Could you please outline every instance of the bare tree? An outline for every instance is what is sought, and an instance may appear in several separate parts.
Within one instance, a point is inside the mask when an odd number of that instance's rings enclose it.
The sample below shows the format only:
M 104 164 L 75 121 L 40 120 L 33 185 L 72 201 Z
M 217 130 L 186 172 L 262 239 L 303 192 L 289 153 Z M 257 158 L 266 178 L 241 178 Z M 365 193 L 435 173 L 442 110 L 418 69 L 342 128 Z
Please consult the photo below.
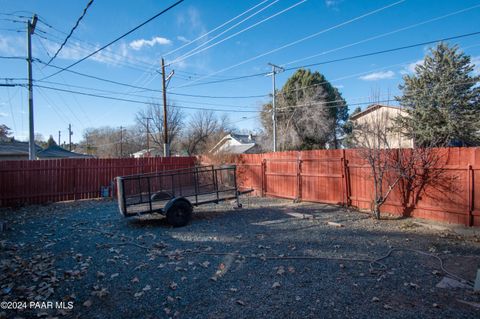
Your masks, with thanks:
M 352 141 L 360 157 L 368 164 L 373 182 L 373 200 L 371 208 L 374 218 L 380 219 L 381 206 L 385 203 L 393 190 L 397 187 L 401 195 L 405 209 L 404 213 L 410 213 L 428 188 L 433 188 L 446 196 L 455 192 L 455 177 L 450 176 L 442 168 L 446 163 L 446 158 L 440 150 L 432 148 L 434 144 L 420 148 L 402 148 L 398 136 L 403 134 L 395 124 L 395 120 L 398 115 L 394 115 L 384 108 L 379 108 L 358 120 L 353 122 Z
M 146 109 L 138 111 L 136 115 L 136 122 L 141 129 L 140 133 L 144 134 L 146 141 L 147 127 L 147 123 L 148 121 L 149 137 L 150 141 L 160 149 L 163 149 L 164 139 L 163 135 L 164 133 L 164 124 L 163 105 L 151 102 Z M 184 115 L 180 108 L 171 103 L 167 105 L 167 119 L 168 141 L 170 145 L 175 144 L 175 140 L 179 136 L 183 122 Z
M 216 142 L 231 129 L 229 122 L 228 116 L 224 115 L 219 117 L 212 111 L 198 111 L 191 116 L 187 126 L 187 128 L 182 139 L 182 147 L 189 155 L 206 153 L 213 147 Z
M 353 125 L 352 137 L 353 143 L 358 149 L 359 156 L 368 163 L 373 181 L 374 195 L 372 207 L 373 216 L 378 219 L 380 218 L 380 208 L 385 202 L 391 192 L 400 180 L 402 175 L 399 161 L 390 150 L 390 145 L 389 132 L 391 128 L 389 125 L 391 120 L 388 112 L 380 111 L 369 113 L 372 115 L 360 122 L 354 122 Z
M 143 135 L 139 132 L 139 128 L 135 126 L 124 128 L 120 132 L 120 128 L 114 128 L 106 126 L 106 127 L 86 129 L 83 136 L 83 140 L 77 146 L 76 151 L 96 156 L 102 158 L 113 158 L 128 157 L 133 153 L 145 148 L 145 140 Z

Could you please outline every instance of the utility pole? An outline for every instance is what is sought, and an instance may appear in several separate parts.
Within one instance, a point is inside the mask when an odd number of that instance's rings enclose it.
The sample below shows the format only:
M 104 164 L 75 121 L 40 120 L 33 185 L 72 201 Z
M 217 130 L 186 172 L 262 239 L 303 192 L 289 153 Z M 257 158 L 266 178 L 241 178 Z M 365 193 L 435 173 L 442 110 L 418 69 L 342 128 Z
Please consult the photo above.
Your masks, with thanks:
M 58 134 L 58 146 L 62 145 L 61 144 L 61 132 L 59 129 Z
M 163 116 L 164 146 L 164 157 L 170 156 L 170 146 L 168 142 L 168 136 L 167 115 L 167 105 L 166 88 L 168 85 L 169 80 L 170 80 L 174 73 L 173 69 L 167 77 L 166 78 L 164 58 L 163 60 L 163 57 L 161 61 L 162 63 L 162 82 L 163 104 L 164 112 Z
M 73 150 L 72 149 L 72 146 L 71 137 L 73 134 L 71 127 L 71 125 L 70 123 L 68 128 L 69 132 L 69 151 Z
M 284 68 L 281 67 L 271 63 L 268 63 L 268 65 L 272 66 L 272 73 L 268 74 L 272 76 L 272 84 L 273 88 L 272 97 L 272 112 L 273 132 L 273 152 L 277 152 L 277 137 L 276 116 L 276 74 L 285 71 Z
M 29 160 L 36 160 L 36 151 L 34 137 L 34 124 L 33 101 L 33 97 L 32 74 L 32 58 L 31 37 L 34 32 L 38 18 L 36 14 L 34 14 L 31 22 L 29 19 L 27 22 L 27 53 L 28 75 L 28 81 L 29 103 Z

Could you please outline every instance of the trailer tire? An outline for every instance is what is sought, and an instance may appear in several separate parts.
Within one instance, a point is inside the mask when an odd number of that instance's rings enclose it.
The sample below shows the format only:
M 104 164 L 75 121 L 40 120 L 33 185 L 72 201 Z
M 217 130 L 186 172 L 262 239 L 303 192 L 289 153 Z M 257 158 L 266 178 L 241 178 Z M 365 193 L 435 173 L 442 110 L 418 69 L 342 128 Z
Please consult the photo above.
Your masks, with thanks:
M 168 208 L 166 214 L 167 222 L 171 225 L 175 227 L 181 227 L 187 225 L 191 218 L 192 213 L 193 209 L 190 203 L 185 200 L 175 200 Z

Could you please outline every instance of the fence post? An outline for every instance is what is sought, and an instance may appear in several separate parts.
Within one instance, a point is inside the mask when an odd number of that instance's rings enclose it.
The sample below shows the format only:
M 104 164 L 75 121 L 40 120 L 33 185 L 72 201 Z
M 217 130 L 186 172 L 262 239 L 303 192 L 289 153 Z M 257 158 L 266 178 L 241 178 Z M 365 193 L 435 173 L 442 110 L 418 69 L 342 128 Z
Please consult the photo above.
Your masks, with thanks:
M 76 179 L 77 171 L 76 164 L 76 160 L 74 160 L 73 167 L 72 166 L 73 170 L 73 200 L 75 200 L 77 199 L 76 194 L 77 196 L 77 190 L 76 183 L 77 183 Z
M 350 194 L 350 182 L 348 165 L 348 161 L 346 158 L 346 153 L 344 149 L 342 151 L 342 157 L 341 161 L 342 167 L 342 175 L 344 191 L 345 201 L 344 203 L 347 207 L 351 205 Z
M 261 166 L 261 197 L 265 197 L 266 189 L 266 184 L 265 186 L 266 180 L 266 160 L 264 159 L 262 159 Z
M 473 181 L 473 172 L 472 165 L 468 163 L 467 170 L 467 190 L 468 194 L 467 199 L 468 197 L 468 203 L 467 208 L 468 206 L 467 219 L 467 226 L 473 226 L 473 196 L 474 196 L 473 192 L 474 188 Z
M 296 174 L 297 187 L 296 188 L 296 197 L 295 201 L 299 203 L 302 199 L 302 188 L 301 169 L 302 161 L 301 157 L 301 153 L 298 153 L 297 157 Z

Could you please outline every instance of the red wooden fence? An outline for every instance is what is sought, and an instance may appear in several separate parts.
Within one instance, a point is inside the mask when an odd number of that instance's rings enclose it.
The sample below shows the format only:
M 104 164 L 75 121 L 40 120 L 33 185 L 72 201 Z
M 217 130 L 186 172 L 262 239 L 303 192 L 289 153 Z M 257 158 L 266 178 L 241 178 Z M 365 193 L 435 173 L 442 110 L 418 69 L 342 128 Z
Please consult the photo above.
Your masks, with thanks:
M 317 150 L 315 151 L 287 152 L 240 155 L 234 160 L 238 166 L 239 185 L 244 188 L 254 188 L 256 194 L 262 196 L 270 196 L 300 200 L 347 205 L 370 210 L 373 197 L 373 183 L 369 167 L 356 150 Z M 444 159 L 441 167 L 435 169 L 444 170 L 451 184 L 440 187 L 430 185 L 420 194 L 412 194 L 406 199 L 399 184 L 382 207 L 382 211 L 398 215 L 405 215 L 460 224 L 480 226 L 480 148 L 446 148 L 434 150 Z
M 165 158 L 157 157 L 151 158 L 99 159 L 70 159 L 23 161 L 0 161 L 0 207 L 16 206 L 26 204 L 38 204 L 69 200 L 96 198 L 100 197 L 101 187 L 111 186 L 113 181 L 116 176 L 128 175 L 188 167 L 195 165 L 195 158 L 189 157 L 177 157 Z

